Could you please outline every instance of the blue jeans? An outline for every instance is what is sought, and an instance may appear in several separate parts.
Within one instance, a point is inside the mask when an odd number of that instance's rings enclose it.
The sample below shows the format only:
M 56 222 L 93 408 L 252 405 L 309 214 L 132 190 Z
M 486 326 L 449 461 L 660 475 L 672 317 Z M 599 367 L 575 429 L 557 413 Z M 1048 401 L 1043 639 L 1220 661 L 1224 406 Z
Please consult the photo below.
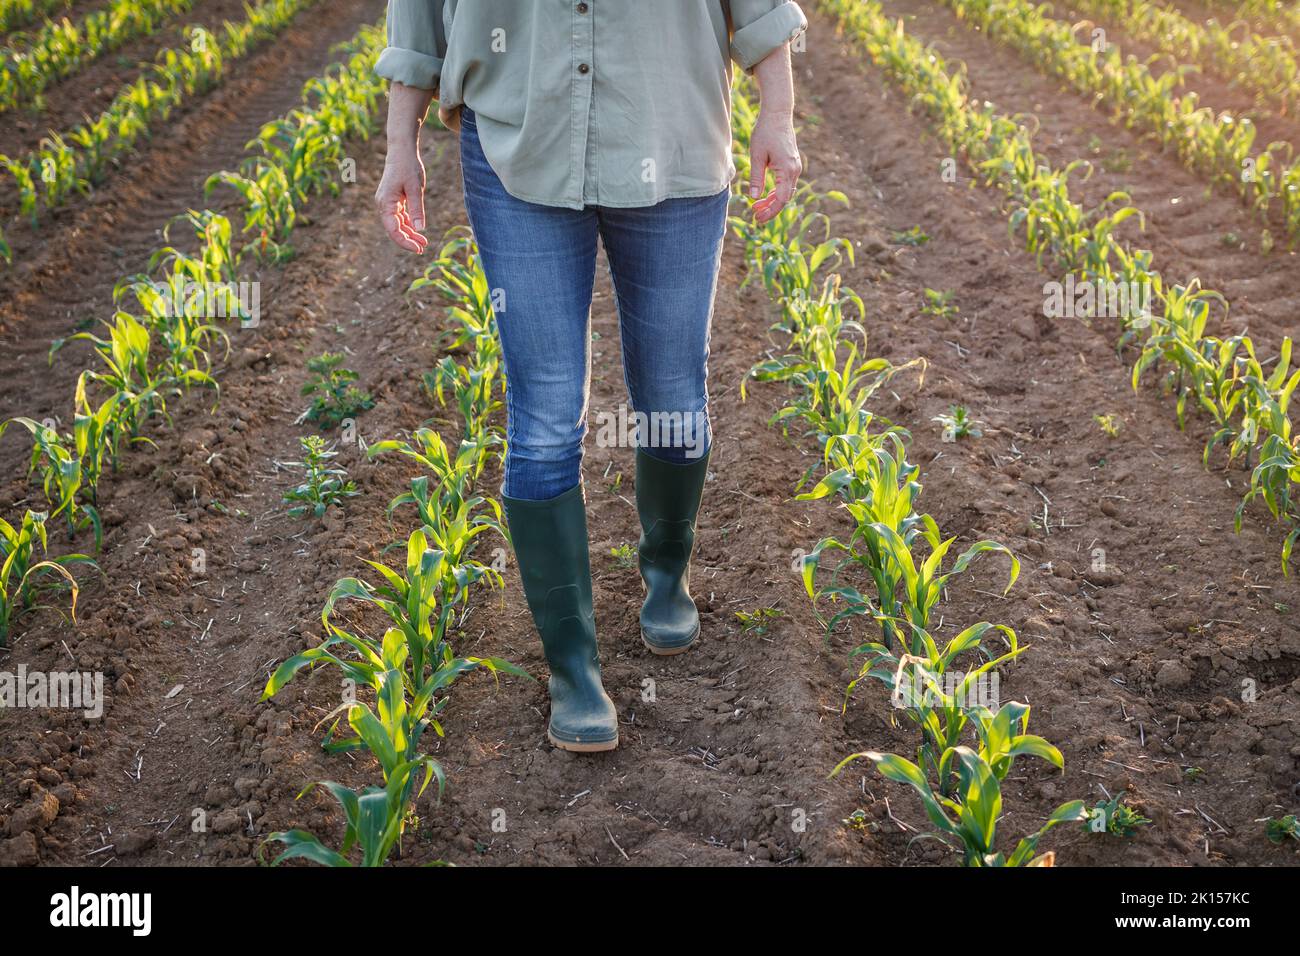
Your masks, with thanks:
M 580 211 L 531 203 L 509 195 L 483 154 L 471 110 L 462 109 L 460 147 L 466 209 L 493 297 L 507 380 L 507 449 L 503 494 L 516 499 L 546 500 L 578 485 L 588 413 L 591 357 L 590 315 L 598 236 L 606 251 L 618 309 L 624 378 L 633 410 L 598 411 L 597 441 L 634 444 L 657 458 L 681 464 L 696 460 L 709 449 L 707 370 L 710 324 L 728 208 L 728 190 L 711 197 L 669 199 L 649 207 L 621 208 L 590 206 Z

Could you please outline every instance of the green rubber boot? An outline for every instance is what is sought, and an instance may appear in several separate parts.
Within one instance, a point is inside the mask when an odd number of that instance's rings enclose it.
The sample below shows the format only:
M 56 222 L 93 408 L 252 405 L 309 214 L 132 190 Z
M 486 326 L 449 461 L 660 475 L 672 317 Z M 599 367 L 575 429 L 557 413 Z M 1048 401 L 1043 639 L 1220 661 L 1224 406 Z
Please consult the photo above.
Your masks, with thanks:
M 602 687 L 594 620 L 586 515 L 582 484 L 554 498 L 540 501 L 503 497 L 507 520 L 528 604 L 539 633 L 550 670 L 549 689 L 552 709 L 547 734 L 552 744 L 564 750 L 586 752 L 613 750 L 619 744 L 617 711 Z
M 636 487 L 637 507 L 643 532 L 639 545 L 639 565 L 647 591 L 640 617 L 643 642 L 657 655 L 672 655 L 686 651 L 698 638 L 700 627 L 698 611 L 689 593 L 689 565 L 695 538 L 695 525 L 707 469 L 708 453 L 685 465 L 661 461 L 638 448 L 636 460 Z

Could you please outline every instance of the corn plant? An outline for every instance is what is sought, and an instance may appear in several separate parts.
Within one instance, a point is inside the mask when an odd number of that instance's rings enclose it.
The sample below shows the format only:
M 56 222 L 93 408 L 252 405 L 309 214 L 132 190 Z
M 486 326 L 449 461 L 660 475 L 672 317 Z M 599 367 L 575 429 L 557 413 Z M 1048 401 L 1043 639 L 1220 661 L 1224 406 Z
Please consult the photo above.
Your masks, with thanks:
M 1006 554 L 1011 564 L 1005 591 L 1009 591 L 1019 574 L 1020 562 L 1006 546 L 986 538 L 967 547 L 945 572 L 941 565 L 956 538 L 943 538 L 933 518 L 925 514 L 898 515 L 897 505 L 907 499 L 891 493 L 889 497 L 895 507 L 893 523 L 870 520 L 878 503 L 868 500 L 845 503 L 844 507 L 856 520 L 854 532 L 846 543 L 831 535 L 820 540 L 803 561 L 803 576 L 806 591 L 815 603 L 823 599 L 847 604 L 827 622 L 828 630 L 847 617 L 866 615 L 881 620 L 887 646 L 896 642 L 912 654 L 921 654 L 924 645 L 917 635 L 928 629 L 930 615 L 952 576 L 963 574 L 978 556 L 995 553 Z M 830 584 L 818 586 L 815 579 L 822 554 L 829 551 L 844 551 L 845 557 L 833 570 Z M 838 583 L 848 568 L 859 568 L 874 586 L 874 600 L 852 585 Z M 930 552 L 922 558 L 913 552 L 923 544 Z M 905 621 L 908 627 L 898 627 L 897 621 Z M 808 497 L 817 497 L 817 488 Z
M 376 709 L 362 702 L 341 704 L 353 736 L 340 737 L 338 720 L 331 727 L 323 745 L 330 754 L 367 750 L 379 761 L 385 782 L 385 837 L 376 848 L 400 836 L 410 807 L 436 776 L 440 796 L 446 779 L 439 762 L 420 751 L 422 734 L 432 726 L 442 735 L 436 719 L 447 698 L 435 696 L 478 662 L 467 659 L 442 661 L 428 680 L 419 669 L 408 674 L 409 645 L 404 631 L 390 627 L 377 647 L 364 640 L 342 639 L 359 652 L 360 660 L 345 659 L 332 654 L 328 642 L 284 662 L 268 683 L 263 699 L 271 696 L 303 666 L 310 663 L 328 663 L 338 667 L 359 686 L 371 687 L 376 697 Z
M 374 585 L 355 577 L 343 578 L 331 589 L 322 612 L 322 622 L 330 636 L 360 651 L 365 642 L 332 622 L 336 607 L 341 601 L 359 601 L 379 609 L 404 639 L 407 649 L 409 688 L 416 694 L 432 680 L 441 686 L 452 676 L 477 666 L 521 674 L 513 666 L 494 658 L 455 658 L 448 639 L 456 603 L 441 600 L 449 594 L 459 596 L 472 582 L 466 570 L 445 565 L 445 554 L 430 547 L 424 529 L 417 529 L 408 537 L 405 566 L 399 571 L 375 561 L 364 561 L 382 577 L 382 583 Z M 285 674 L 280 683 L 302 666 L 313 661 L 316 648 L 292 659 L 280 668 Z M 369 659 L 378 659 L 372 649 Z
M 915 723 L 923 734 L 918 754 L 921 763 L 932 778 L 940 781 L 940 789 L 947 794 L 951 777 L 942 761 L 957 745 L 973 716 L 979 730 L 986 729 L 990 738 L 996 742 L 1011 735 L 1000 729 L 1015 720 L 1022 720 L 1022 741 L 1027 747 L 1042 740 L 1023 735 L 1023 723 L 1027 723 L 1028 709 L 1010 703 L 985 721 L 983 707 L 971 703 L 977 699 L 980 683 L 999 666 L 1020 656 L 1029 646 L 1019 644 L 1015 632 L 1007 626 L 981 622 L 965 629 L 941 647 L 924 628 L 910 628 L 922 653 L 899 652 L 881 643 L 869 642 L 855 649 L 850 658 L 862 657 L 859 675 L 846 687 L 845 698 L 865 679 L 879 680 L 889 690 L 892 703 Z M 1003 654 L 983 645 L 984 637 L 1000 631 L 1008 647 Z M 957 658 L 965 655 L 983 658 L 982 663 L 959 672 Z M 997 764 L 999 778 L 1005 777 L 1005 766 Z M 1046 758 L 1060 765 L 1059 756 Z
M 82 457 L 77 453 L 75 437 L 62 434 L 55 428 L 28 418 L 19 417 L 0 423 L 0 437 L 10 424 L 17 424 L 27 429 L 32 436 L 33 443 L 28 472 L 29 477 L 39 475 L 46 501 L 53 508 L 48 517 L 63 515 L 68 527 L 68 536 L 70 540 L 79 528 L 90 526 L 94 528 L 97 550 L 102 539 L 102 527 L 98 512 L 94 504 L 83 502 L 80 497 L 86 478 Z
M 814 299 L 805 299 L 802 324 L 791 338 L 792 347 L 799 350 L 778 358 L 760 362 L 751 369 L 750 377 L 759 382 L 789 382 L 797 387 L 793 402 L 777 411 L 770 422 L 774 425 L 795 418 L 802 419 L 822 445 L 837 435 L 851 433 L 859 429 L 866 413 L 866 406 L 878 389 L 903 370 L 925 367 L 922 359 L 896 366 L 884 358 L 865 356 L 856 341 L 845 341 L 840 334 L 845 331 L 857 332 L 865 343 L 866 333 L 861 324 L 843 318 L 843 305 L 853 302 L 861 309 L 861 300 L 853 293 L 840 291 L 838 275 L 831 275 L 824 284 L 821 295 Z
M 867 751 L 851 755 L 834 768 L 833 777 L 857 759 L 870 759 L 886 779 L 908 784 L 918 793 L 937 839 L 962 851 L 964 865 L 971 867 L 1051 866 L 1054 862 L 1054 853 L 1036 854 L 1038 843 L 1047 832 L 1060 823 L 1086 820 L 1087 810 L 1082 800 L 1070 801 L 1058 807 L 1038 831 L 1019 840 L 1009 855 L 997 849 L 997 824 L 1002 812 L 1001 782 L 987 761 L 978 753 L 966 746 L 952 748 L 948 759 L 958 776 L 957 796 L 948 797 L 936 792 L 925 774 L 917 765 L 898 755 Z
M 282 242 L 291 232 L 297 220 L 297 211 L 283 169 L 274 165 L 266 165 L 261 168 L 249 171 L 251 176 L 236 172 L 222 171 L 214 174 L 205 182 L 205 198 L 219 185 L 230 186 L 238 192 L 246 211 L 244 218 L 244 231 L 257 233 L 257 238 L 246 245 L 260 258 L 276 263 L 288 261 L 292 255 L 292 248 Z
M 1217 302 L 1226 309 L 1226 301 L 1220 293 L 1200 288 L 1195 280 L 1189 287 L 1176 286 L 1170 289 L 1164 299 L 1164 314 L 1154 318 L 1152 332 L 1132 370 L 1132 381 L 1136 389 L 1142 373 L 1163 359 L 1168 366 L 1167 380 L 1170 388 L 1177 396 L 1176 410 L 1180 427 L 1185 427 L 1187 400 L 1198 400 L 1202 394 L 1217 392 L 1218 368 L 1207 351 L 1216 351 L 1217 342 L 1206 342 L 1204 332 L 1212 314 L 1211 303 Z
M 477 437 L 462 439 L 453 454 L 449 444 L 433 429 L 420 427 L 412 435 L 412 441 L 386 440 L 369 445 L 366 450 L 367 456 L 372 459 L 393 451 L 426 468 L 450 497 L 451 506 L 457 509 L 471 497 L 473 484 L 478 480 L 490 457 L 490 449 L 503 443 L 500 436 L 492 433 L 480 433 Z M 389 514 L 403 504 L 420 504 L 416 497 L 404 494 L 394 499 L 389 508 Z
M 503 405 L 497 397 L 502 382 L 500 345 L 495 333 L 495 324 L 490 289 L 472 238 L 459 229 L 452 229 L 438 256 L 410 286 L 408 293 L 432 287 L 448 305 L 447 312 L 453 327 L 444 337 L 447 351 L 468 351 L 467 359 L 459 363 L 453 354 L 445 355 L 432 370 L 423 374 L 425 391 L 441 405 L 446 405 L 450 394 L 460 411 L 466 438 L 471 439 L 493 429 L 490 419 Z
M 981 423 L 973 418 L 968 407 L 964 405 L 952 405 L 947 413 L 934 417 L 932 420 L 940 425 L 942 440 L 946 443 L 953 443 L 965 438 L 977 438 L 982 437 Z
M 409 539 L 406 566 L 402 574 L 376 562 L 366 562 L 383 576 L 384 583 L 375 587 L 357 578 L 342 578 L 330 592 L 321 616 L 328 636 L 321 644 L 284 660 L 268 681 L 262 699 L 269 699 L 305 667 L 326 664 L 338 667 L 359 687 L 370 687 L 376 695 L 376 710 L 362 703 L 344 705 L 353 736 L 339 738 L 337 720 L 322 745 L 331 753 L 368 749 L 381 764 L 389 797 L 385 828 L 394 830 L 393 841 L 400 835 L 409 806 L 436 775 L 441 791 L 443 776 L 439 763 L 418 751 L 420 739 L 428 727 L 443 736 L 438 716 L 446 704 L 446 690 L 465 672 L 481 667 L 493 673 L 528 674 L 499 658 L 455 657 L 447 635 L 452 604 L 439 605 L 446 578 L 442 553 L 429 548 L 423 531 L 416 530 Z M 381 609 L 391 624 L 379 643 L 339 626 L 332 620 L 336 605 L 343 600 L 358 600 Z M 424 776 L 416 791 L 416 777 L 422 771 Z M 349 657 L 340 656 L 339 651 L 351 651 Z
M 79 332 L 65 339 L 56 339 L 50 350 L 50 359 L 69 342 L 83 340 L 90 342 L 102 365 L 103 370 L 89 369 L 80 373 L 85 382 L 81 387 L 94 383 L 123 398 L 117 406 L 113 450 L 119 453 L 122 439 L 129 442 L 150 441 L 139 433 L 146 421 L 155 414 L 169 420 L 164 393 L 177 381 L 156 369 L 149 359 L 153 343 L 150 329 L 128 313 L 118 310 L 112 323 L 104 322 L 107 332 L 106 338 L 87 332 Z M 195 370 L 184 374 L 185 379 L 203 380 L 205 374 Z
M 269 863 L 273 867 L 294 859 L 302 859 L 330 867 L 350 867 L 354 865 L 348 857 L 354 848 L 360 850 L 362 867 L 382 867 L 399 842 L 408 807 L 401 800 L 402 782 L 396 779 L 384 787 L 368 787 L 355 791 L 340 784 L 329 781 L 311 784 L 298 795 L 299 799 L 317 787 L 322 787 L 334 798 L 344 812 L 345 822 L 344 838 L 338 850 L 328 848 L 309 832 L 301 829 L 272 832 L 259 849 L 259 859 L 266 864 L 265 852 L 267 845 L 273 842 L 283 843 L 287 848 Z
M 70 615 L 74 622 L 79 585 L 67 567 L 81 562 L 96 567 L 92 559 L 82 553 L 36 559 L 36 545 L 40 545 L 41 553 L 47 553 L 46 514 L 27 510 L 18 528 L 0 517 L 0 647 L 6 646 L 13 622 L 17 615 L 36 608 L 39 595 L 54 583 L 47 580 L 52 576 L 59 576 L 67 583 L 70 593 Z
M 113 393 L 95 408 L 87 397 L 85 376 L 79 376 L 74 396 L 73 442 L 75 453 L 81 464 L 85 485 L 89 493 L 92 506 L 98 507 L 98 487 L 106 460 L 111 460 L 114 470 L 119 463 L 114 448 L 114 439 L 118 426 L 120 405 L 127 399 L 120 393 Z
M 329 466 L 338 453 L 318 436 L 313 435 L 300 439 L 304 459 L 299 462 L 289 462 L 289 466 L 303 469 L 305 481 L 283 494 L 283 501 L 294 505 L 287 512 L 290 517 L 302 517 L 310 513 L 318 518 L 323 517 L 330 506 L 341 506 L 345 500 L 359 495 L 354 481 L 348 479 L 346 469 Z

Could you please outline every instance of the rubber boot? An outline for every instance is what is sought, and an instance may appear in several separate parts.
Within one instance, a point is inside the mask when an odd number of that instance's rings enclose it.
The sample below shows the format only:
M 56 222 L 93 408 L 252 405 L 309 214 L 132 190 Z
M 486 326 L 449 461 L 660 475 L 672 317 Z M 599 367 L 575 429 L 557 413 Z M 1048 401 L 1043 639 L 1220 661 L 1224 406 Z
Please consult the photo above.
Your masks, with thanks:
M 656 655 L 673 655 L 687 650 L 698 638 L 700 627 L 698 611 L 689 593 L 689 565 L 695 538 L 695 524 L 707 470 L 708 454 L 684 464 L 661 461 L 638 448 L 636 462 L 636 486 L 637 507 L 643 532 L 639 544 L 639 563 L 646 594 L 640 617 L 643 643 Z
M 554 498 L 540 501 L 503 497 L 508 525 L 528 604 L 539 633 L 550 670 L 549 689 L 552 709 L 547 733 L 552 745 L 565 750 L 585 752 L 612 750 L 618 745 L 617 711 L 602 687 L 594 618 L 586 515 L 582 484 Z

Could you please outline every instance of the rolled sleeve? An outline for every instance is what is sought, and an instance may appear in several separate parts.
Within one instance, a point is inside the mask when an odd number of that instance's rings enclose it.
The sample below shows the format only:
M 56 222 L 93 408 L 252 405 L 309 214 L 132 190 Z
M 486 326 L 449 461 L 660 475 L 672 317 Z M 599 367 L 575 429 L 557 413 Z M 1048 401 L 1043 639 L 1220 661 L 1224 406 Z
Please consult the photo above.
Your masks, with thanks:
M 446 44 L 443 17 L 444 0 L 389 0 L 386 29 L 387 45 L 376 62 L 375 70 L 378 75 L 391 81 L 422 89 L 437 89 L 446 52 Z
M 774 51 L 807 28 L 807 21 L 800 7 L 792 0 L 732 0 L 731 7 L 733 32 L 731 37 L 730 54 L 735 64 L 745 70 L 750 70 Z

